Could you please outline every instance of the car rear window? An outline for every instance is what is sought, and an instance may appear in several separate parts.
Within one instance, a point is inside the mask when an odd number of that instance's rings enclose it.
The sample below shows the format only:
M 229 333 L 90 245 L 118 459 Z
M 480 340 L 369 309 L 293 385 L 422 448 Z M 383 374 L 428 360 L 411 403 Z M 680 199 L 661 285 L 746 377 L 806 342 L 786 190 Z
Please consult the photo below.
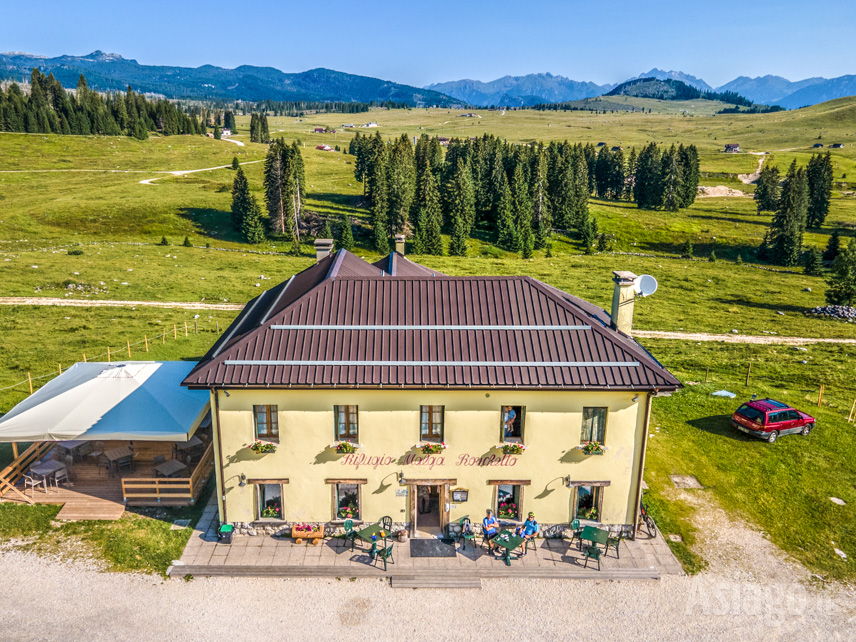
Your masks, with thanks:
M 744 404 L 737 410 L 737 414 L 738 414 L 752 421 L 763 423 L 764 417 L 764 413 L 756 408 Z

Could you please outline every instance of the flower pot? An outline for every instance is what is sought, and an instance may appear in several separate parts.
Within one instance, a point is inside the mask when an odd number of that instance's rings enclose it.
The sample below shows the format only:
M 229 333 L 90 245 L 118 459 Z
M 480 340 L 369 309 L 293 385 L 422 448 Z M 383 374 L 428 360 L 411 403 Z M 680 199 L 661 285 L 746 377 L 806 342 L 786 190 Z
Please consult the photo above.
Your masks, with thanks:
M 402 530 L 397 533 L 397 535 L 399 543 L 406 543 L 408 538 L 408 534 L 406 530 Z
M 298 531 L 296 527 L 292 527 L 292 537 L 298 545 L 303 544 L 304 540 L 311 540 L 313 545 L 318 545 L 324 536 L 324 526 L 320 525 L 317 529 L 308 531 L 304 530 Z

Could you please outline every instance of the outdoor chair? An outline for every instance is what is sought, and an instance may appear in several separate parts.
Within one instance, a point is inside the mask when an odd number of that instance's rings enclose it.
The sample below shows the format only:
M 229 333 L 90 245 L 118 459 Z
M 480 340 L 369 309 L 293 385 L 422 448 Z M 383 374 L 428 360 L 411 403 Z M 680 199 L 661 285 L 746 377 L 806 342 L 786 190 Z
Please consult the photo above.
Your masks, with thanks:
M 28 475 L 24 475 L 23 477 L 25 484 L 25 490 L 30 487 L 31 497 L 34 497 L 34 490 L 36 486 L 42 485 L 45 490 L 46 495 L 47 493 L 47 483 L 46 479 Z
M 87 455 L 98 464 L 100 458 L 104 453 L 104 445 L 103 441 L 95 441 L 92 449 Z
M 391 533 L 392 529 L 392 518 L 388 516 L 381 517 L 380 523 L 383 529 L 387 533 Z
M 103 453 L 98 454 L 96 458 L 97 472 L 100 477 L 102 467 L 110 476 L 111 470 L 111 463 Z
M 486 532 L 482 528 L 482 540 L 480 544 L 481 547 L 487 546 L 488 551 L 493 550 L 490 543 L 492 538 L 488 536 Z M 494 536 L 499 533 L 498 529 L 494 535 Z
M 378 560 L 382 559 L 384 564 L 384 571 L 387 571 L 387 563 L 394 563 L 393 554 L 393 543 L 387 544 L 386 538 L 384 538 L 382 547 L 378 548 L 374 556 L 374 563 L 376 564 Z
M 607 540 L 605 549 L 603 554 L 607 554 L 611 546 L 615 549 L 617 559 L 620 559 L 620 553 L 619 549 L 620 543 L 625 539 L 623 535 L 620 534 L 614 537 L 608 537 Z
M 523 549 L 524 556 L 528 551 L 531 545 L 533 550 L 537 552 L 537 543 L 535 537 L 531 538 L 525 538 L 523 544 L 522 543 Z
M 575 519 L 570 523 L 570 527 L 572 532 L 571 541 L 572 546 L 574 541 L 574 540 L 580 538 L 582 531 L 579 519 Z M 580 540 L 580 547 L 581 545 L 581 538 Z
M 64 469 L 61 469 L 54 474 L 53 478 L 54 484 L 58 490 L 58 488 L 60 483 L 70 484 L 70 479 L 69 475 L 68 468 Z
M 462 547 L 465 551 L 467 540 L 472 543 L 473 548 L 475 548 L 475 535 L 472 529 L 471 520 L 468 518 L 462 518 L 459 522 L 461 526 L 459 537 L 462 543 Z
M 166 459 L 164 455 L 155 455 L 152 461 L 153 473 L 155 477 L 159 476 L 158 471 L 154 469 L 161 464 L 165 463 Z
M 600 571 L 601 550 L 596 546 L 586 546 L 584 553 L 585 562 L 584 564 L 584 568 L 587 568 L 587 564 L 590 559 L 597 561 L 598 571 Z
M 77 450 L 77 455 L 80 460 L 82 460 L 88 456 L 89 454 L 93 452 L 93 447 L 92 442 L 85 442 L 79 446 Z
M 349 539 L 351 542 L 351 550 L 353 551 L 355 546 L 355 542 L 358 536 L 357 532 L 353 527 L 353 521 L 348 518 L 343 525 L 345 530 L 344 537 L 346 543 Z
M 116 466 L 117 464 L 117 469 L 121 469 L 122 467 L 126 467 L 131 470 L 135 468 L 133 455 L 125 457 L 117 461 Z
M 65 461 L 66 469 L 69 479 L 72 475 L 74 462 L 73 456 L 70 454 L 65 457 Z

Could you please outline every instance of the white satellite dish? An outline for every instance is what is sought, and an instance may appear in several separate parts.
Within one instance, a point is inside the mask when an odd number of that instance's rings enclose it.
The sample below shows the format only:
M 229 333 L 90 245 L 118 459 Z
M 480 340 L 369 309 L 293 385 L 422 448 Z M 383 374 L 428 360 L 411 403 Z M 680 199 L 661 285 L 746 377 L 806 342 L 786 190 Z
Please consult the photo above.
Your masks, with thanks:
M 657 291 L 658 283 L 654 277 L 649 275 L 641 275 L 634 280 L 634 292 L 641 297 L 646 297 L 652 295 Z

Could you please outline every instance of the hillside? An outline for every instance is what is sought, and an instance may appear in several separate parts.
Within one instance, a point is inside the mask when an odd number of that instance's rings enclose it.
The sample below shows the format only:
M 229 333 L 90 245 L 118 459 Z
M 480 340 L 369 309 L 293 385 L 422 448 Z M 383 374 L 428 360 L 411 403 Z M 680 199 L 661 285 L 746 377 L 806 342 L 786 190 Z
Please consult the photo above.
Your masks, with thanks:
M 681 81 L 672 79 L 643 78 L 625 82 L 610 91 L 606 96 L 627 96 L 668 101 L 681 100 L 701 100 L 720 101 L 732 105 L 751 106 L 752 102 L 733 92 L 725 92 L 721 93 L 700 90 Z
M 206 64 L 197 68 L 141 65 L 135 60 L 125 59 L 120 55 L 96 51 L 86 56 L 64 56 L 49 58 L 16 52 L 0 54 L 0 78 L 19 80 L 27 78 L 32 68 L 37 66 L 44 74 L 52 73 L 65 86 L 75 87 L 80 74 L 85 74 L 89 87 L 98 90 L 123 90 L 130 84 L 137 92 L 161 94 L 171 98 L 235 100 L 328 101 L 392 101 L 416 105 L 448 106 L 457 101 L 438 92 L 378 79 L 319 68 L 299 73 L 286 73 L 271 67 L 241 66 L 231 70 Z
M 653 68 L 648 72 L 627 80 L 637 80 L 645 78 L 655 78 L 661 80 L 677 80 L 702 91 L 713 91 L 713 87 L 702 79 L 683 72 L 674 70 L 666 71 L 657 68 Z
M 540 103 L 572 101 L 600 95 L 612 88 L 613 85 L 599 85 L 592 82 L 583 82 L 548 73 L 539 73 L 522 76 L 507 76 L 488 82 L 466 79 L 429 85 L 427 89 L 441 92 L 469 104 L 481 106 L 528 106 Z

